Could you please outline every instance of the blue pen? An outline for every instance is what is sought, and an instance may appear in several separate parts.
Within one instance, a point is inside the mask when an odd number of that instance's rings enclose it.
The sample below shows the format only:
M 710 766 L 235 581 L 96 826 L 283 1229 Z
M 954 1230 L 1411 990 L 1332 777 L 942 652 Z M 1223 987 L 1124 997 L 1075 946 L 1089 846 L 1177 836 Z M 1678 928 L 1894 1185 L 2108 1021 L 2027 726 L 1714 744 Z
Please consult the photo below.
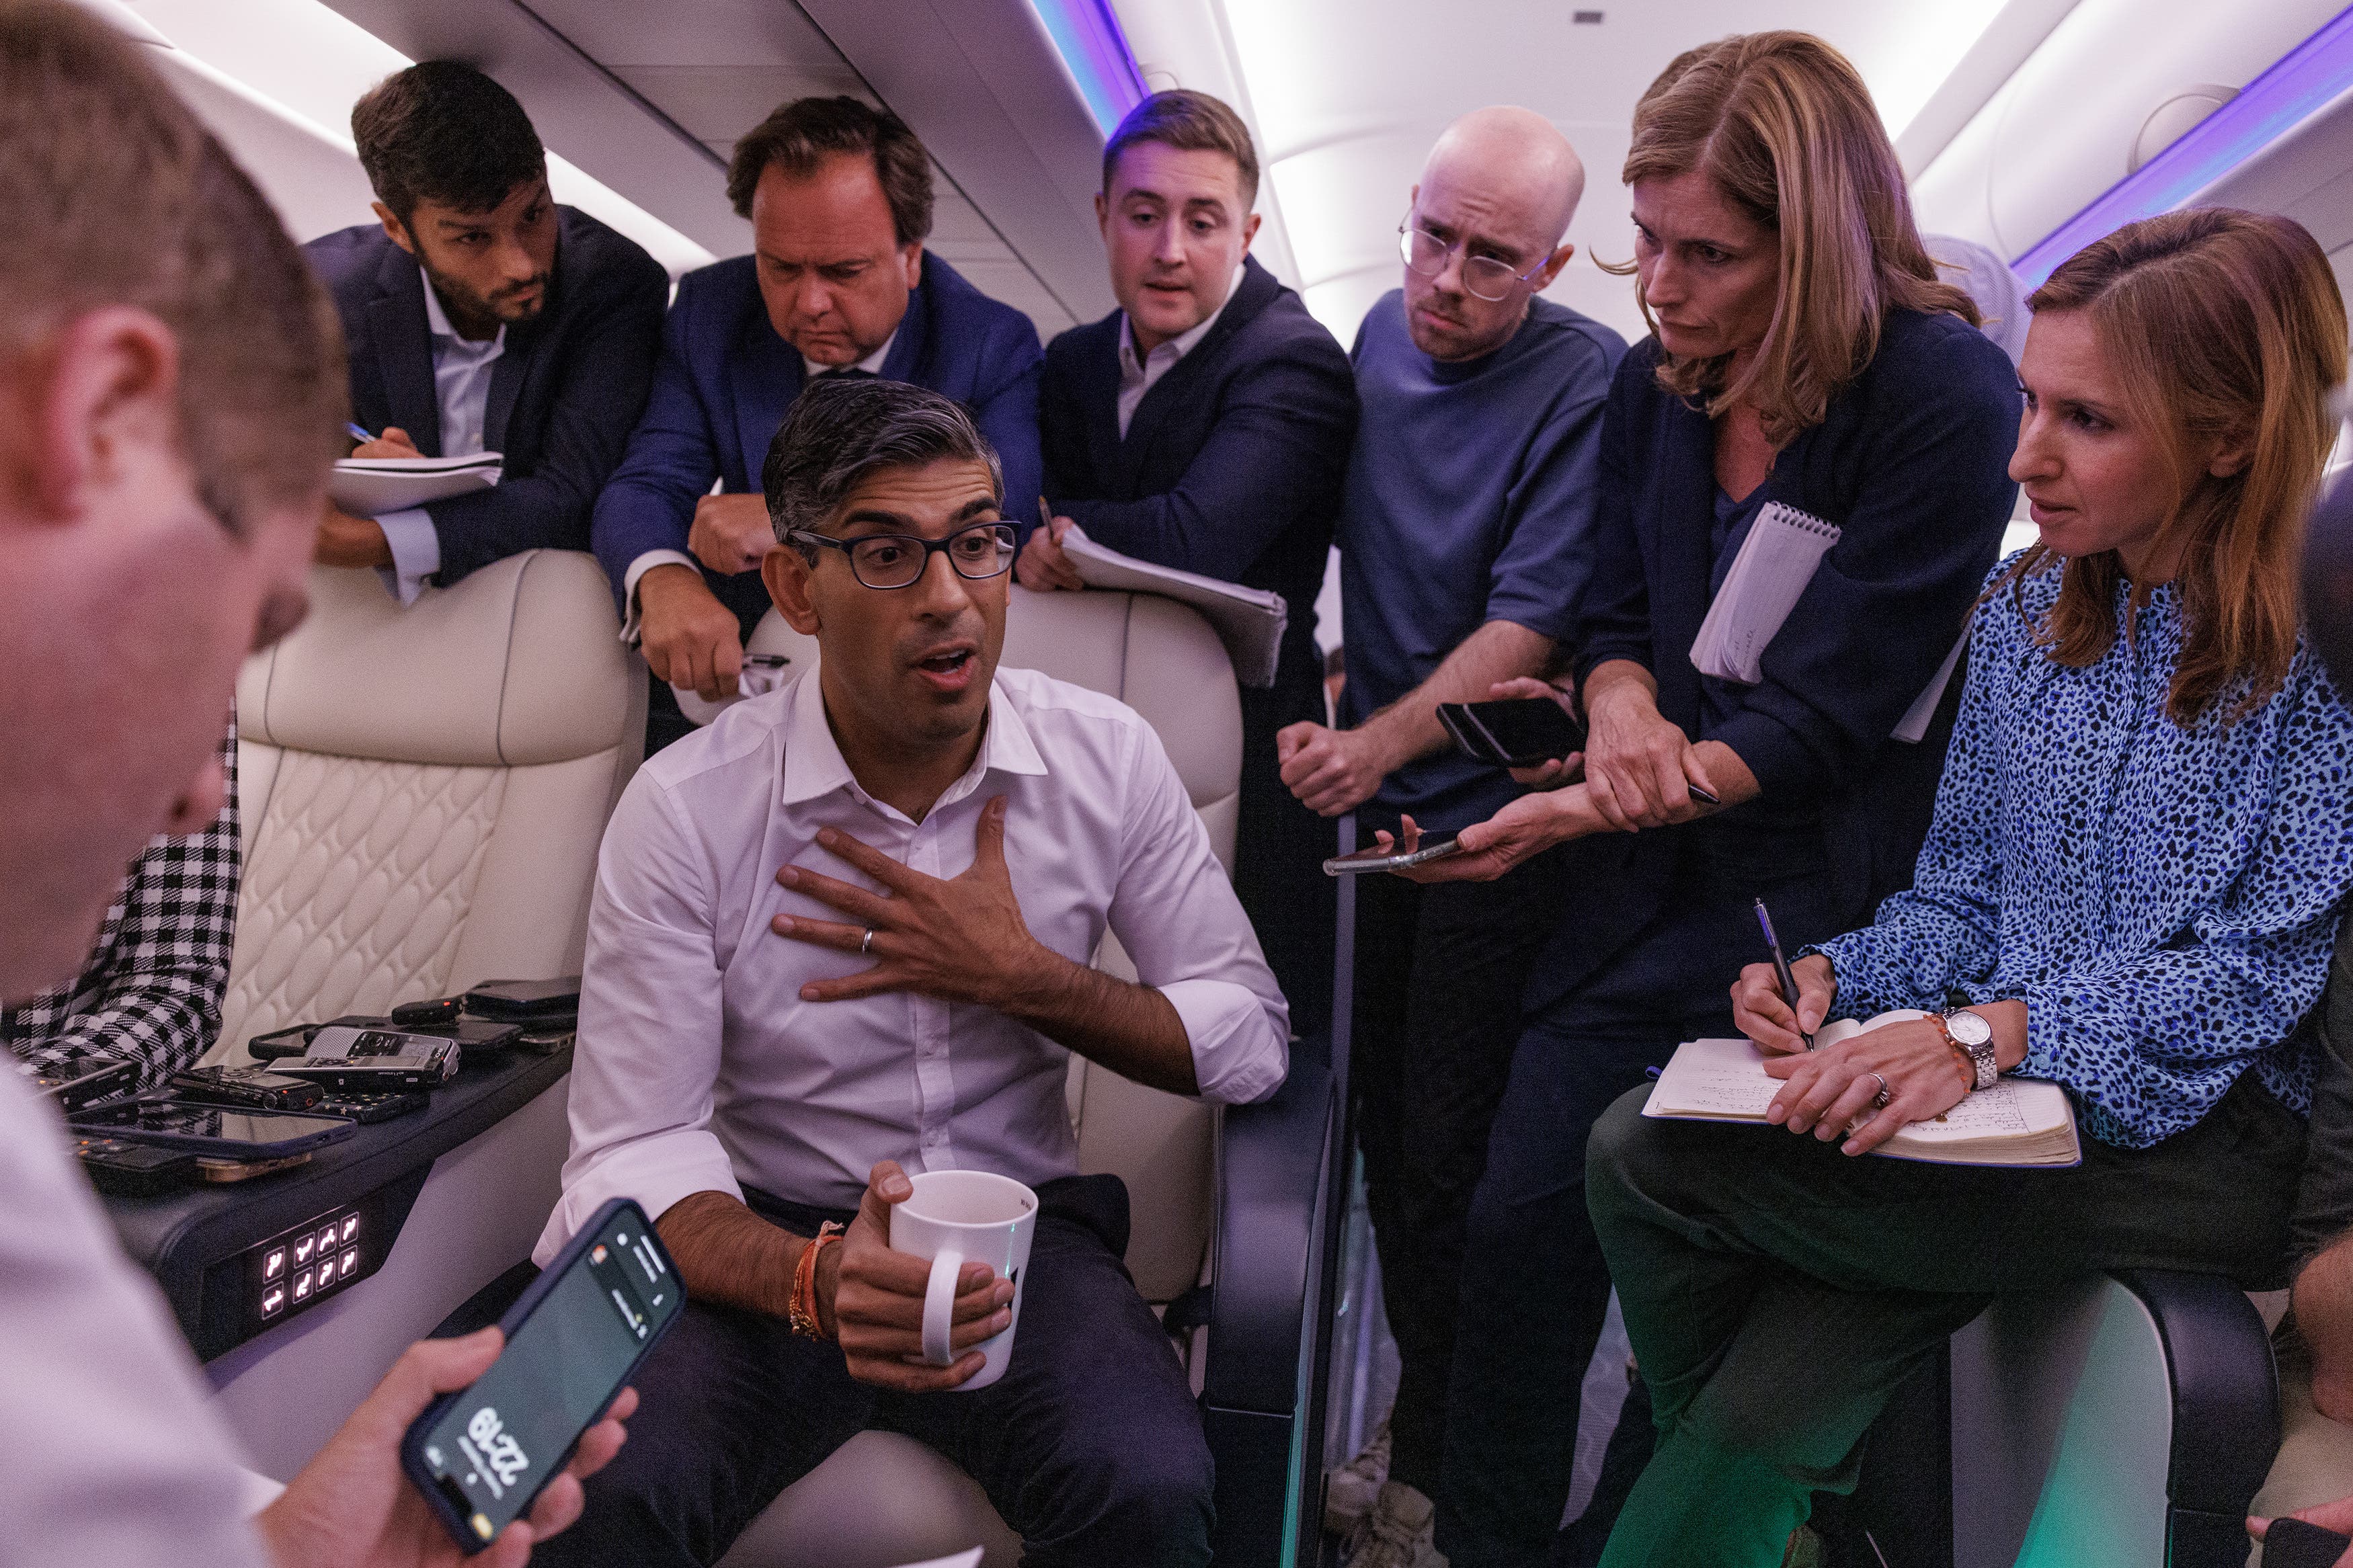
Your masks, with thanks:
M 364 444 L 374 441 L 377 437 L 355 423 L 347 421 L 345 426 L 346 431 L 357 442 Z
M 1778 985 L 1790 1008 L 1794 1020 L 1798 1005 L 1799 991 L 1790 967 L 1775 932 L 1768 911 L 1759 895 L 1754 899 L 1755 910 L 1774 964 Z M 1815 1048 L 1814 1036 L 1800 1028 L 1799 1033 L 1809 1052 Z

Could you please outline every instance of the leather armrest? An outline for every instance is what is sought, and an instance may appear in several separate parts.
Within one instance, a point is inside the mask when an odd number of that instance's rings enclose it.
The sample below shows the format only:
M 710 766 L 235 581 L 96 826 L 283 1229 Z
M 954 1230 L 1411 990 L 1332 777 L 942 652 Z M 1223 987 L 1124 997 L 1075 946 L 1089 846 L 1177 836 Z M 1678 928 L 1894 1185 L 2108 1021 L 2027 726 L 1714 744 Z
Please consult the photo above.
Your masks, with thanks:
M 1326 1041 L 1301 1040 L 1292 1049 L 1290 1075 L 1282 1089 L 1266 1102 L 1224 1109 L 1219 1137 L 1209 1331 L 1203 1401 L 1214 1408 L 1288 1416 L 1297 1411 L 1311 1289 L 1324 1241 L 1331 1141 L 1339 1133 Z
M 2279 1388 L 2270 1341 L 2258 1310 L 2237 1286 L 2217 1276 L 2150 1269 L 2125 1269 L 2110 1276 L 2145 1305 L 2163 1342 L 2172 1403 L 2172 1433 L 2167 1491 L 2173 1507 L 2235 1522 L 2242 1518 L 2277 1454 L 2281 1429 Z

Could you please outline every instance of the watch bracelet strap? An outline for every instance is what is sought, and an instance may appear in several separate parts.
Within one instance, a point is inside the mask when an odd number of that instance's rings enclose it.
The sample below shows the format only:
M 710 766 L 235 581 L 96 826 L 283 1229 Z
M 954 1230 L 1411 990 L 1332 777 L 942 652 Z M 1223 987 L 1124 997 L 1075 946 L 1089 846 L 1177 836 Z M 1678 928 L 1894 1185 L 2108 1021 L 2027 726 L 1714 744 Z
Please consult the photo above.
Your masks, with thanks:
M 1968 1081 L 1968 1093 L 1991 1085 L 1977 1055 L 1952 1033 L 1947 1012 L 1932 1012 L 1928 1015 L 1936 1023 L 1946 1042 L 1959 1057 L 1967 1071 Z M 1998 1079 L 2000 1075 L 1999 1066 L 1995 1064 L 1990 1079 Z M 1990 1041 L 1988 1051 L 1990 1057 Z

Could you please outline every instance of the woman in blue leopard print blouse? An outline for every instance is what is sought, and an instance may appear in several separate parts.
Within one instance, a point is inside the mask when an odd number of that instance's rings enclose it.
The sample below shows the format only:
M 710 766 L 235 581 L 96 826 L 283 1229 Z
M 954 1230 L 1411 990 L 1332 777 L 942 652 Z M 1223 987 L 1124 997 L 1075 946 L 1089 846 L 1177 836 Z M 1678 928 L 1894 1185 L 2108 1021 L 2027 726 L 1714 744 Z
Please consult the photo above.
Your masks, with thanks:
M 2296 543 L 2334 433 L 2326 401 L 2346 371 L 2347 316 L 2321 248 L 2291 220 L 2213 209 L 2135 223 L 2066 261 L 2029 301 L 2036 312 L 2021 369 L 2027 404 L 2011 471 L 2031 503 L 2042 542 L 1997 569 L 1974 615 L 1968 679 L 1915 888 L 1885 900 L 1873 921 L 1799 958 L 1795 1013 L 1764 963 L 1734 984 L 1735 1017 L 1787 1081 L 1767 1119 L 1801 1137 L 1642 1117 L 1640 1092 L 1616 1103 L 1588 1144 L 1588 1199 L 1653 1405 L 1661 1438 L 1613 1532 L 1604 1563 L 1777 1564 L 1813 1489 L 1850 1483 L 1862 1436 L 1894 1388 L 1997 1293 L 2059 1285 L 2092 1268 L 2147 1267 L 2224 1274 L 2251 1288 L 2280 1284 L 2315 1066 L 2310 1026 L 2353 879 L 2353 721 L 2299 630 Z M 1852 1159 L 2010 1070 L 2061 1083 L 2077 1110 L 2084 1158 L 2073 1170 L 2000 1169 Z M 1902 1006 L 1931 1013 L 1808 1053 L 1796 1031 Z

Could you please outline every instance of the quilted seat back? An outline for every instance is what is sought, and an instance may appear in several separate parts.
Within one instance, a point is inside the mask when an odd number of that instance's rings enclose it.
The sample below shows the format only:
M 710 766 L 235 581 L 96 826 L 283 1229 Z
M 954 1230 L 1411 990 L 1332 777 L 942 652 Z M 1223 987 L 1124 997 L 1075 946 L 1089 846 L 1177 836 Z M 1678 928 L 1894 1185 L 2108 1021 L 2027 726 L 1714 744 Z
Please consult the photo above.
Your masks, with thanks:
M 239 782 L 246 857 L 235 952 L 217 1058 L 242 1060 L 247 1039 L 291 1024 L 450 994 L 489 978 L 552 978 L 579 972 L 596 852 L 607 815 L 641 756 L 645 679 L 621 642 L 608 584 L 590 555 L 538 550 L 501 561 L 402 609 L 371 573 L 320 568 L 311 577 L 311 614 L 296 634 L 248 662 L 238 681 Z

